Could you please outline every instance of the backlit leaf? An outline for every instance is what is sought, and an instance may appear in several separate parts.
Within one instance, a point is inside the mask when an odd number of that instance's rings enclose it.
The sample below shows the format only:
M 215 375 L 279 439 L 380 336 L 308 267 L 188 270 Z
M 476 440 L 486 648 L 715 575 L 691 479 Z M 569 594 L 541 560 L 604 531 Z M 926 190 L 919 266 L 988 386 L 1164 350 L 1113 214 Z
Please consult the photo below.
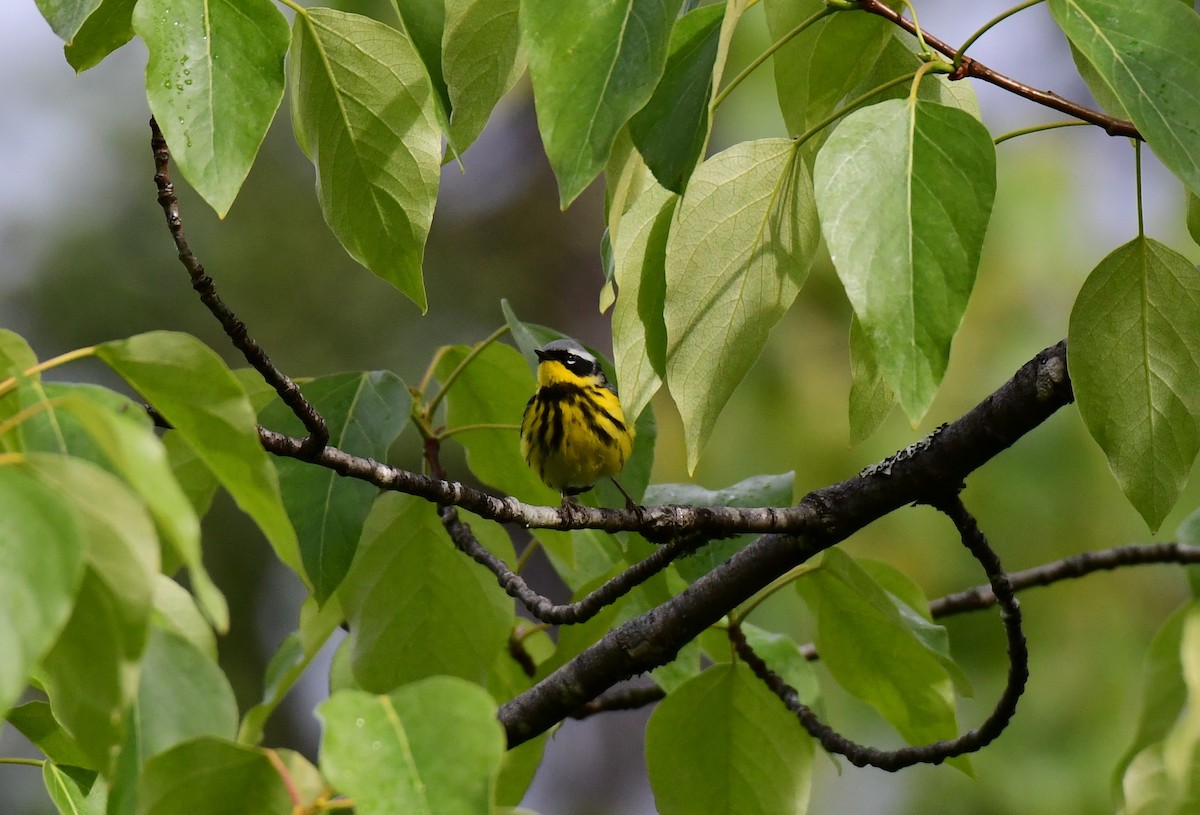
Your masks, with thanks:
M 291 815 L 294 811 L 283 779 L 264 751 L 211 737 L 201 737 L 178 745 L 148 760 L 141 776 L 138 815 L 283 815 Z
M 442 66 L 452 111 L 450 132 L 456 149 L 463 153 L 482 130 L 498 100 L 515 84 L 525 70 L 525 60 L 520 48 L 519 0 L 446 0 L 444 32 L 442 42 Z

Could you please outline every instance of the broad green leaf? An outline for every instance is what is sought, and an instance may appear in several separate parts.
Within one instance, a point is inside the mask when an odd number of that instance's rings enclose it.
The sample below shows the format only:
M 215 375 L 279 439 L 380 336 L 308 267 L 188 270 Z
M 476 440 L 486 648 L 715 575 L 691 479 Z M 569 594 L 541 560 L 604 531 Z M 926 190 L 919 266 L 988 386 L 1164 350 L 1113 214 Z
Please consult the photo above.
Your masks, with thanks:
M 483 129 L 496 103 L 519 79 L 525 68 L 525 60 L 520 48 L 519 0 L 446 0 L 444 33 L 442 40 L 442 68 L 452 110 L 450 134 L 455 147 L 461 152 L 467 149 Z
M 104 0 L 89 17 L 63 49 L 67 60 L 77 72 L 82 72 L 98 64 L 111 53 L 129 41 L 133 36 L 132 13 L 137 0 Z
M 165 631 L 174 633 L 188 640 L 202 653 L 216 661 L 217 655 L 216 637 L 200 611 L 194 598 L 181 586 L 167 575 L 155 575 L 151 622 Z
M 284 87 L 284 56 L 288 47 L 288 24 L 276 5 L 268 0 L 139 0 L 132 15 L 133 28 L 150 51 L 145 77 L 149 103 L 183 175 L 221 218 L 227 213 L 247 175 L 282 99 Z
M 35 0 L 37 6 L 42 15 L 50 25 L 55 34 L 65 41 L 70 41 L 86 20 L 96 9 L 100 4 L 102 0 Z
M 1182 4 L 1176 0 L 1050 0 L 1048 8 L 1072 44 L 1092 65 L 1159 158 L 1193 193 L 1200 194 L 1200 63 L 1200 18 L 1191 4 Z
M 604 168 L 620 128 L 650 99 L 666 62 L 671 29 L 682 0 L 578 0 L 566 4 L 557 0 L 527 0 L 521 3 L 520 24 L 529 64 L 539 126 L 546 152 L 559 183 L 561 205 L 566 208 Z
M 977 119 L 961 110 L 917 99 L 887 101 L 856 111 L 844 119 L 817 155 L 814 176 L 821 225 L 835 268 L 884 375 L 910 420 L 916 423 L 927 411 L 947 366 L 951 342 L 963 316 L 974 281 L 996 187 L 995 151 L 989 132 Z
M 658 812 L 664 815 L 690 815 L 701 812 L 720 812 L 732 815 L 775 813 L 793 815 L 806 812 L 811 786 L 813 742 L 776 696 L 743 664 L 718 664 L 679 687 L 657 706 L 646 727 L 646 762 Z
M 162 435 L 162 441 L 172 473 L 199 518 L 203 517 L 210 508 L 220 484 L 202 460 L 177 431 L 168 431 Z M 163 569 L 168 573 L 174 570 Z
M 669 504 L 741 507 L 786 506 L 792 503 L 795 473 L 789 472 L 784 474 L 755 476 L 721 489 L 711 490 L 693 484 L 654 484 L 647 492 L 646 501 L 650 505 Z M 753 535 L 741 535 L 732 538 L 717 540 L 706 545 L 696 553 L 676 561 L 674 565 L 677 572 L 690 583 L 698 579 L 726 560 L 753 539 Z
M 48 702 L 36 700 L 15 707 L 8 711 L 7 721 L 46 756 L 53 763 L 91 769 L 96 769 L 76 741 L 55 718 Z
M 163 752 L 179 743 L 203 736 L 233 739 L 237 732 L 238 720 L 237 704 L 229 681 L 215 660 L 180 635 L 152 627 L 143 662 L 137 698 L 138 743 L 140 755 L 145 759 Z
M 893 26 L 881 17 L 871 14 L 835 13 L 812 24 L 772 55 L 776 89 L 780 109 L 789 132 L 799 136 L 834 111 L 879 59 L 888 43 Z M 764 4 L 768 29 L 772 40 L 778 41 L 814 15 L 828 7 L 822 0 L 765 0 Z
M 618 134 L 604 172 L 606 236 L 609 242 L 610 249 L 614 249 L 620 239 L 620 223 L 625 214 L 646 190 L 657 186 L 650 171 L 641 155 L 637 150 L 626 126 Z M 531 359 L 531 367 L 535 364 Z
M 497 719 L 495 702 L 479 686 L 451 677 L 435 677 L 400 688 L 386 697 L 353 690 L 339 691 L 317 708 L 324 723 L 320 768 L 338 791 L 353 798 L 357 815 L 409 815 L 414 812 L 441 815 L 472 815 L 490 812 L 496 776 L 504 751 L 504 733 Z
M 525 796 L 543 759 L 544 752 L 551 734 L 545 733 L 507 750 L 496 782 L 495 800 L 497 807 L 518 805 Z
M 283 562 L 302 575 L 296 536 L 282 504 L 276 473 L 258 439 L 256 417 L 243 389 L 217 355 L 192 336 L 160 330 L 97 346 L 96 355 L 143 395 L 178 431 L 238 504 L 260 527 Z
M 683 16 L 675 25 L 671 35 L 669 53 L 663 74 L 649 101 L 629 122 L 629 131 L 635 145 L 661 186 L 677 193 L 682 193 L 689 177 L 700 159 L 707 140 L 709 124 L 709 102 L 712 95 L 712 78 L 725 8 L 718 4 L 699 8 Z
M 819 704 L 821 699 L 820 686 L 813 663 L 807 660 L 795 641 L 785 635 L 767 631 L 751 624 L 743 623 L 742 629 L 748 643 L 759 656 L 796 691 L 800 701 L 811 708 Z
M 1178 609 L 1155 634 L 1148 649 L 1143 670 L 1140 710 L 1136 732 L 1130 745 L 1115 768 L 1113 775 L 1113 795 L 1116 802 L 1121 803 L 1124 795 L 1123 784 L 1128 769 L 1137 756 L 1150 746 L 1162 741 L 1176 723 L 1188 700 L 1188 689 L 1183 676 L 1180 648 L 1185 624 L 1200 617 L 1200 605 L 1193 601 Z
M 139 414 L 113 412 L 95 401 L 75 398 L 62 401 L 57 413 L 68 414 L 83 427 L 104 452 L 113 468 L 138 494 L 145 503 L 158 528 L 160 537 L 188 567 L 191 584 L 201 607 L 216 629 L 224 632 L 228 627 L 228 610 L 225 600 L 208 575 L 201 560 L 199 523 L 188 501 L 171 473 L 163 443 Z
M 144 646 L 152 602 L 154 577 L 159 573 L 159 546 L 153 521 L 139 497 L 114 476 L 87 461 L 52 454 L 29 454 L 24 467 L 47 487 L 70 502 L 83 525 L 85 536 L 85 562 L 107 586 L 114 602 L 126 653 L 136 657 Z
M 1186 223 L 1188 231 L 1192 238 L 1196 243 L 1200 244 L 1200 197 L 1195 193 L 1188 192 L 1187 200 Z
M 62 815 L 105 815 L 107 802 L 107 786 L 102 780 L 94 779 L 86 789 L 74 778 L 53 762 L 47 760 L 42 767 L 43 782 L 49 795 L 57 810 Z
M 442 136 L 437 121 L 435 96 L 417 53 L 403 33 L 365 17 L 316 7 L 296 16 L 289 65 L 292 121 L 298 143 L 317 165 L 318 196 L 325 220 L 351 257 L 407 295 L 424 311 L 427 307 L 421 264 L 438 188 Z
M 660 387 L 666 364 L 667 333 L 663 315 L 666 289 L 665 264 L 667 239 L 679 197 L 656 185 L 642 194 L 622 219 L 622 228 L 614 247 L 615 277 L 618 289 L 618 297 L 612 318 L 613 352 L 623 406 L 628 416 L 638 417 Z
M 790 139 L 766 139 L 740 143 L 709 159 L 696 170 L 677 209 L 667 242 L 665 320 L 668 341 L 666 378 L 684 423 L 689 472 L 693 469 L 723 406 L 763 349 L 769 332 L 791 305 L 805 279 L 820 238 L 810 176 Z
M 442 45 L 446 14 L 446 0 L 392 0 L 392 5 L 401 22 L 401 27 L 424 66 L 431 86 L 436 96 L 436 111 L 443 130 L 450 142 L 451 151 L 459 152 L 450 135 L 451 102 L 443 73 L 442 56 Z
M 81 579 L 85 552 L 85 531 L 71 505 L 33 477 L 13 466 L 0 466 L 0 572 L 0 654 L 0 710 L 7 711 L 26 686 L 28 675 L 67 623 Z
M 1119 485 L 1151 529 L 1155 531 L 1179 497 L 1200 447 L 1197 419 L 1200 415 L 1200 273 L 1188 260 L 1154 240 L 1140 236 L 1109 254 L 1087 277 L 1073 307 L 1068 334 L 1068 363 L 1079 412 L 1092 436 L 1104 451 Z
M 430 502 L 396 493 L 381 494 L 368 520 L 353 565 L 338 591 L 351 631 L 352 661 L 355 679 L 365 688 L 379 693 L 428 676 L 447 674 L 482 683 L 500 651 L 506 646 L 514 615 L 513 601 L 497 584 L 491 573 L 456 551 Z M 507 538 L 505 531 L 481 521 L 474 525 L 476 534 L 493 550 L 505 546 L 496 536 Z M 501 557 L 511 563 L 511 554 L 500 552 Z
M 76 739 L 89 758 L 89 763 L 107 774 L 126 729 L 125 714 L 137 691 L 138 660 L 144 644 L 131 637 L 122 600 L 95 568 L 89 565 L 85 570 L 71 616 L 54 645 L 43 658 L 41 670 L 55 716 Z
M 1189 607 L 1180 622 L 1175 659 L 1177 663 L 1163 668 L 1178 670 L 1182 675 L 1177 714 L 1169 724 L 1160 741 L 1153 742 L 1136 754 L 1128 764 L 1121 780 L 1125 806 L 1123 811 L 1129 815 L 1155 815 L 1193 812 L 1200 798 L 1200 712 L 1196 703 L 1200 695 L 1200 616 L 1194 607 Z
M 836 548 L 824 551 L 819 565 L 794 583 L 817 621 L 815 644 L 832 676 L 851 694 L 873 706 L 912 745 L 954 737 L 956 730 L 955 703 L 951 679 L 939 656 L 914 633 L 912 625 L 883 588 L 848 556 Z
M 26 341 L 19 335 L 9 330 L 0 328 L 0 383 L 11 377 L 21 379 L 24 371 L 37 364 L 37 357 Z M 23 392 L 26 388 L 22 385 L 0 396 L 0 421 L 5 421 L 23 409 L 22 398 Z M 0 435 L 0 451 L 24 450 L 19 429 Z
M 266 753 L 261 750 L 206 736 L 182 743 L 148 760 L 141 775 L 138 814 L 143 815 L 289 815 L 294 811 L 284 781 Z
M 850 445 L 857 445 L 873 434 L 890 412 L 895 402 L 895 395 L 884 378 L 868 339 L 856 317 L 852 316 L 849 343 L 850 354 L 851 386 L 849 394 L 849 413 Z
M 324 603 L 343 579 L 351 563 L 367 515 L 379 489 L 362 480 L 344 478 L 333 471 L 293 459 L 276 459 L 284 505 L 296 529 L 302 561 L 318 603 Z M 401 378 L 387 372 L 360 372 L 328 376 L 303 384 L 304 395 L 325 419 L 330 432 L 330 444 L 345 452 L 379 461 L 385 460 L 388 449 L 407 422 L 412 400 Z M 302 426 L 290 409 L 277 400 L 260 415 L 264 425 L 290 433 L 303 435 Z

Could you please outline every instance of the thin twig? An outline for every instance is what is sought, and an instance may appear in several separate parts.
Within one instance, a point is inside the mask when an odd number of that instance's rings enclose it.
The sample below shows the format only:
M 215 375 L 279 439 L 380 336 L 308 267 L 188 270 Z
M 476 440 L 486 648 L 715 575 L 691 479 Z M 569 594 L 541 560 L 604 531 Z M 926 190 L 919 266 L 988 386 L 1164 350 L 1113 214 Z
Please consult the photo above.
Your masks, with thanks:
M 1110 135 L 1142 139 L 1141 134 L 1131 122 L 1113 117 L 1070 101 L 1054 93 L 1036 89 L 992 69 L 968 56 L 963 56 L 958 70 L 950 75 L 950 79 L 976 78 L 994 85 L 1029 100 L 1101 127 Z M 884 18 L 915 36 L 917 31 L 913 23 L 880 0 L 860 0 L 859 6 L 861 10 Z M 951 59 L 955 57 L 958 50 L 922 29 L 921 34 L 927 44 Z
M 278 369 L 267 354 L 249 334 L 246 326 L 217 295 L 214 283 L 192 251 L 184 234 L 178 201 L 169 173 L 170 156 L 168 146 L 156 120 L 149 121 L 152 132 L 151 144 L 155 163 L 155 183 L 158 190 L 158 201 L 163 210 L 180 260 L 189 274 L 193 288 L 200 296 L 201 301 L 218 320 L 235 347 L 243 354 L 249 364 L 258 371 L 303 424 L 309 435 L 301 443 L 297 458 L 312 460 L 328 444 L 329 432 L 324 419 L 291 379 Z
M 777 674 L 753 651 L 739 625 L 732 624 L 727 632 L 738 654 L 754 672 L 781 700 L 826 751 L 843 755 L 855 766 L 871 766 L 888 771 L 896 771 L 919 763 L 939 764 L 950 758 L 979 750 L 1000 735 L 1011 721 L 1029 676 L 1029 655 L 1021 624 L 1020 607 L 998 557 L 988 544 L 974 519 L 956 496 L 934 502 L 935 506 L 954 521 L 963 543 L 983 566 L 994 594 L 1001 604 L 1001 616 L 1006 632 L 1010 665 L 1005 689 L 992 712 L 981 725 L 956 738 L 892 750 L 882 750 L 857 743 L 837 732 L 800 701 L 797 691 Z
M 666 692 L 657 685 L 639 685 L 631 687 L 612 690 L 589 702 L 569 714 L 570 718 L 580 720 L 602 713 L 621 710 L 634 710 L 659 701 L 666 697 Z

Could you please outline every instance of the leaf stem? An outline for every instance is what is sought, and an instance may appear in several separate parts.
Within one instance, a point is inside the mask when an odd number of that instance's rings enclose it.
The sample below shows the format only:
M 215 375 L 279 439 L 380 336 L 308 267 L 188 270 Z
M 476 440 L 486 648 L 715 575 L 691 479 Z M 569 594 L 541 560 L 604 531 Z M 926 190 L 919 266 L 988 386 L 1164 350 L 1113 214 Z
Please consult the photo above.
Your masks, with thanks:
M 1044 2 L 1044 0 L 1026 0 L 1026 1 L 998 15 L 987 22 L 970 36 L 957 50 L 953 57 L 953 64 L 956 70 L 961 66 L 963 57 L 969 47 L 994 26 L 1021 11 Z
M 45 764 L 45 760 L 41 759 L 36 759 L 13 757 L 0 757 L 0 765 L 12 765 L 35 766 L 40 767 Z
M 76 349 L 39 363 L 29 368 L 23 372 L 23 376 L 31 376 L 72 361 L 94 355 L 96 350 L 96 345 Z M 11 377 L 0 382 L 0 396 L 6 394 L 16 385 L 17 377 Z
M 1091 123 L 1081 120 L 1066 120 L 1040 124 L 1015 130 L 1000 136 L 994 139 L 994 144 L 998 145 L 1008 140 L 1022 136 L 1054 129 L 1079 126 L 1086 126 Z
M 807 18 L 768 47 L 725 86 L 712 101 L 711 110 L 715 110 L 735 88 L 755 70 L 785 45 L 808 28 L 822 19 L 842 9 L 826 4 L 822 9 Z
M 890 80 L 868 91 L 834 111 L 825 118 L 796 138 L 797 145 L 801 145 L 817 133 L 838 119 L 861 106 L 873 97 L 891 88 L 911 81 L 920 71 L 914 71 Z
M 470 351 L 444 381 L 440 388 L 422 410 L 423 415 L 430 418 L 437 407 L 447 394 L 450 388 L 461 375 L 472 361 L 476 358 L 491 344 L 503 336 L 510 330 L 506 323 L 487 337 L 474 345 Z
M 515 431 L 520 429 L 520 425 L 513 423 L 478 423 L 462 425 L 457 427 L 442 430 L 437 434 L 440 439 L 445 439 L 453 435 L 465 432 L 488 430 L 511 430 Z
M 520 554 L 513 568 L 513 572 L 519 576 L 532 557 L 541 547 L 541 543 L 535 536 Z
M 0 436 L 2 436 L 28 419 L 40 412 L 63 402 L 63 399 L 54 399 L 41 401 L 27 407 L 0 423 Z
M 290 8 L 298 14 L 301 15 L 307 16 L 307 9 L 293 0 L 278 0 L 281 4 Z
M 917 17 L 916 8 L 910 0 L 900 0 L 902 5 L 909 10 L 912 17 L 912 22 L 915 36 L 918 41 L 922 58 L 928 60 L 933 56 L 933 52 L 926 43 Z

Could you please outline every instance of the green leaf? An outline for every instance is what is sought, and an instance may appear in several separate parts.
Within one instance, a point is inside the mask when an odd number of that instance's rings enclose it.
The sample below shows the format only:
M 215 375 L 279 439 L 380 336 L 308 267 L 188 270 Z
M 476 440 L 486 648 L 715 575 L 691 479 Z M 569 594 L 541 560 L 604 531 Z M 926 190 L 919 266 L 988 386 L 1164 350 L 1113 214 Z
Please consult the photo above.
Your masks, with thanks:
M 1188 260 L 1156 241 L 1140 236 L 1109 254 L 1087 277 L 1073 307 L 1068 334 L 1068 363 L 1079 411 L 1090 433 L 1104 451 L 1121 488 L 1152 530 L 1156 530 L 1180 495 L 1200 446 L 1197 418 L 1200 414 L 1200 273 Z
M 450 137 L 457 150 L 464 152 L 483 129 L 495 105 L 525 72 L 525 59 L 520 49 L 519 0 L 446 0 L 444 31 L 442 41 L 442 66 L 452 111 Z
M 42 659 L 42 672 L 55 716 L 71 732 L 87 755 L 91 764 L 107 774 L 126 728 L 125 714 L 136 693 L 139 658 L 143 644 L 132 638 L 121 599 L 94 567 L 87 566 L 71 616 L 55 644 Z
M 528 57 L 539 126 L 546 152 L 559 183 L 561 205 L 566 208 L 604 168 L 619 130 L 649 100 L 662 73 L 667 55 L 671 29 L 682 0 L 578 0 L 566 4 L 557 0 L 527 0 L 521 3 L 520 25 Z
M 75 740 L 55 718 L 48 702 L 34 700 L 8 710 L 7 721 L 46 756 L 51 761 L 58 764 L 94 769 L 87 756 Z
M 226 215 L 246 177 L 282 99 L 284 87 L 284 56 L 288 47 L 288 28 L 285 18 L 270 0 L 140 0 L 133 11 L 133 28 L 149 49 L 146 77 L 147 98 L 182 173 L 221 218 Z
M 857 317 L 852 315 L 849 344 L 850 354 L 851 384 L 849 396 L 849 424 L 851 445 L 857 445 L 874 433 L 890 412 L 895 402 L 895 395 L 884 378 L 869 341 Z
M 387 696 L 374 696 L 358 690 L 340 690 L 317 708 L 325 726 L 320 767 L 338 791 L 353 798 L 357 815 L 408 815 L 415 812 L 441 815 L 469 815 L 490 812 L 495 781 L 504 751 L 504 733 L 497 719 L 495 702 L 476 685 L 452 677 L 435 677 L 404 687 Z
M 619 240 L 621 219 L 644 192 L 653 186 L 657 187 L 652 174 L 635 146 L 627 125 L 618 134 L 604 172 L 606 237 L 611 251 Z M 531 360 L 531 368 L 536 363 Z
M 64 49 L 65 56 L 69 64 L 78 72 L 82 72 L 98 64 L 111 53 L 129 41 L 133 36 L 132 13 L 137 0 L 104 0 L 87 19 Z
M 789 132 L 794 135 L 801 134 L 834 111 L 879 59 L 888 43 L 893 26 L 881 17 L 870 14 L 836 13 L 812 24 L 772 55 L 776 90 L 780 109 Z M 822 0 L 766 0 L 764 4 L 768 29 L 772 40 L 777 41 L 827 6 Z
M 819 241 L 816 211 L 809 174 L 790 139 L 766 139 L 737 144 L 698 167 L 677 210 L 667 243 L 665 321 L 668 341 L 666 369 L 668 382 L 684 422 L 688 469 L 692 471 L 723 406 L 763 349 L 769 332 L 791 305 L 805 279 Z
M 629 122 L 629 131 L 635 145 L 661 186 L 681 194 L 693 170 L 702 156 L 709 132 L 709 102 L 712 95 L 713 71 L 725 9 L 721 4 L 696 8 L 677 21 L 671 34 L 669 53 L 663 74 L 650 100 Z
M 23 372 L 37 364 L 37 357 L 24 339 L 14 332 L 0 328 L 0 382 L 12 377 L 23 380 Z M 25 407 L 22 403 L 23 392 L 28 388 L 22 385 L 0 396 L 0 421 L 6 420 Z M 20 427 L 16 430 L 0 435 L 0 451 L 14 451 L 24 449 L 21 440 Z M 35 377 L 34 382 L 39 382 Z
M 387 492 L 378 499 L 366 525 L 356 558 L 338 593 L 350 624 L 354 678 L 365 688 L 379 693 L 428 676 L 447 674 L 482 683 L 500 651 L 506 647 L 514 615 L 513 602 L 489 572 L 460 554 L 451 542 L 433 506 L 424 499 Z M 506 561 L 513 562 L 505 531 L 481 521 L 473 525 L 478 538 Z
M 81 425 L 102 450 L 115 471 L 138 493 L 150 512 L 158 528 L 160 537 L 188 567 L 191 585 L 202 608 L 216 629 L 224 632 L 228 627 L 228 609 L 224 598 L 208 576 L 201 559 L 199 523 L 188 501 L 172 475 L 163 445 L 145 419 L 144 413 L 118 413 L 106 408 L 94 400 L 73 398 L 59 404 L 60 413 L 69 415 Z
M 168 431 L 162 435 L 162 441 L 172 473 L 198 517 L 203 517 L 209 509 L 220 485 L 203 461 L 177 431 Z M 169 573 L 173 570 L 163 570 Z
M 324 603 L 343 579 L 354 556 L 365 519 L 379 490 L 374 485 L 360 480 L 344 478 L 333 471 L 294 459 L 280 458 L 276 462 L 284 504 L 297 532 L 301 558 L 318 603 Z M 304 395 L 325 419 L 330 433 L 329 443 L 344 452 L 380 461 L 385 460 L 388 449 L 407 422 L 411 399 L 401 378 L 387 372 L 343 373 L 306 382 L 303 387 Z M 277 400 L 262 413 L 263 425 L 304 436 L 303 427 L 290 409 Z
M 169 577 L 160 574 L 155 576 L 152 614 L 151 619 L 152 623 L 165 631 L 172 632 L 190 641 L 200 651 L 216 661 L 217 655 L 216 639 L 212 629 L 206 622 L 191 594 Z
M 656 185 L 639 196 L 622 220 L 622 228 L 614 247 L 615 277 L 619 292 L 612 318 L 613 352 L 623 406 L 628 416 L 638 417 L 660 387 L 666 364 L 667 333 L 664 318 L 666 290 L 666 272 L 665 267 L 667 239 L 679 197 Z
M 53 762 L 47 760 L 42 767 L 43 781 L 47 791 L 58 812 L 62 815 L 105 815 L 107 802 L 107 785 L 96 779 L 85 789 L 78 781 Z
M 318 174 L 318 196 L 325 220 L 351 257 L 407 295 L 424 311 L 427 305 L 421 265 L 438 189 L 442 136 L 437 122 L 436 99 L 421 61 L 407 38 L 397 30 L 365 17 L 316 7 L 296 16 L 289 65 L 292 121 L 298 143 L 314 161 Z
M 163 752 L 182 742 L 203 736 L 233 739 L 237 732 L 238 712 L 232 688 L 216 660 L 179 635 L 152 627 L 143 661 L 137 699 L 137 713 L 139 754 L 145 759 Z
M 680 686 L 657 706 L 646 727 L 646 762 L 658 812 L 664 815 L 691 815 L 699 812 L 748 813 L 805 813 L 810 792 L 813 742 L 786 708 L 744 665 L 718 664 Z
M 919 47 L 915 37 L 898 27 L 891 26 L 889 35 L 883 49 L 865 74 L 861 75 L 861 81 L 848 92 L 847 98 L 855 99 L 889 81 L 905 75 L 911 75 L 925 63 L 918 53 Z M 960 109 L 977 119 L 980 119 L 980 108 L 971 83 L 964 81 L 950 81 L 945 75 L 925 73 L 919 86 L 917 95 L 919 99 Z M 907 98 L 911 91 L 911 83 L 902 83 L 872 96 L 873 103 L 885 100 Z
M 85 562 L 107 586 L 114 600 L 125 651 L 133 656 L 140 654 L 145 642 L 147 625 L 152 603 L 153 581 L 159 570 L 159 546 L 153 522 L 143 502 L 121 481 L 88 461 L 49 454 L 29 454 L 24 465 L 41 482 L 69 502 L 82 522 L 86 540 Z
M 1163 813 L 1186 813 L 1194 810 L 1196 801 L 1200 799 L 1200 711 L 1196 708 L 1200 694 L 1200 614 L 1191 603 L 1178 620 L 1178 634 L 1172 633 L 1174 655 L 1156 667 L 1173 674 L 1170 702 L 1153 712 L 1163 720 L 1154 723 L 1155 727 L 1165 727 L 1161 740 L 1148 744 L 1129 760 L 1121 780 L 1125 806 L 1123 811 L 1132 815 L 1159 815 Z M 1172 716 L 1170 706 L 1176 708 Z M 1165 652 L 1156 656 L 1167 657 Z
M 28 675 L 68 621 L 82 574 L 85 548 L 84 530 L 71 505 L 30 475 L 12 466 L 0 466 L 0 558 L 4 564 L 0 571 L 0 652 L 6 656 L 0 661 L 0 710 L 7 711 L 26 686 Z
M 100 4 L 102 0 L 35 0 L 37 6 L 42 15 L 50 25 L 55 34 L 65 41 L 70 41 L 86 20 L 96 9 Z
M 704 506 L 752 507 L 767 506 L 786 506 L 792 503 L 795 476 L 794 471 L 782 474 L 754 476 L 725 488 L 713 490 L 690 484 L 655 484 L 648 489 L 646 499 L 648 504 L 674 504 Z M 694 554 L 676 561 L 674 565 L 677 572 L 690 583 L 700 578 L 738 551 L 755 536 L 741 535 L 731 538 L 713 541 Z
M 1194 242 L 1200 244 L 1200 196 L 1194 193 L 1189 192 L 1187 200 L 1186 223 L 1188 231 Z
M 392 0 L 392 5 L 401 22 L 401 26 L 425 68 L 426 73 L 436 97 L 436 111 L 443 130 L 448 138 L 451 113 L 451 103 L 443 74 L 442 55 L 442 44 L 446 13 L 446 0 Z M 459 152 L 450 138 L 452 152 Z
M 1155 634 L 1148 649 L 1143 670 L 1140 710 L 1136 732 L 1130 745 L 1115 768 L 1113 775 L 1113 795 L 1116 802 L 1121 803 L 1124 795 L 1123 781 L 1132 762 L 1143 750 L 1163 740 L 1175 725 L 1188 700 L 1188 688 L 1184 680 L 1181 656 L 1181 647 L 1184 629 L 1188 622 L 1200 618 L 1200 604 L 1193 601 L 1178 609 Z
M 283 779 L 265 752 L 211 737 L 202 737 L 178 745 L 148 760 L 141 775 L 139 815 L 284 815 L 294 812 Z
M 851 558 L 836 548 L 824 551 L 819 565 L 794 583 L 817 621 L 815 644 L 831 674 L 849 693 L 873 706 L 912 745 L 954 737 L 956 730 L 955 704 L 951 679 L 939 655 L 914 633 L 911 618 L 906 618 L 886 592 Z
M 1159 158 L 1193 193 L 1200 194 L 1200 96 L 1195 92 L 1200 85 L 1200 18 L 1191 4 L 1182 4 L 1176 0 L 1142 0 L 1132 3 L 1121 0 L 1049 0 L 1050 11 L 1072 44 L 1092 65 Z
M 822 229 L 838 274 L 885 377 L 914 424 L 926 413 L 945 371 L 953 338 L 961 321 L 973 285 L 996 187 L 995 152 L 989 132 L 977 119 L 961 110 L 921 100 L 889 100 L 847 115 L 817 155 L 814 176 Z
M 302 573 L 296 536 L 282 504 L 276 472 L 259 441 L 255 414 L 241 385 L 215 353 L 190 335 L 162 331 L 147 333 L 97 346 L 96 355 L 143 395 L 185 439 L 243 511 L 253 519 L 268 538 L 280 559 L 297 573 Z

